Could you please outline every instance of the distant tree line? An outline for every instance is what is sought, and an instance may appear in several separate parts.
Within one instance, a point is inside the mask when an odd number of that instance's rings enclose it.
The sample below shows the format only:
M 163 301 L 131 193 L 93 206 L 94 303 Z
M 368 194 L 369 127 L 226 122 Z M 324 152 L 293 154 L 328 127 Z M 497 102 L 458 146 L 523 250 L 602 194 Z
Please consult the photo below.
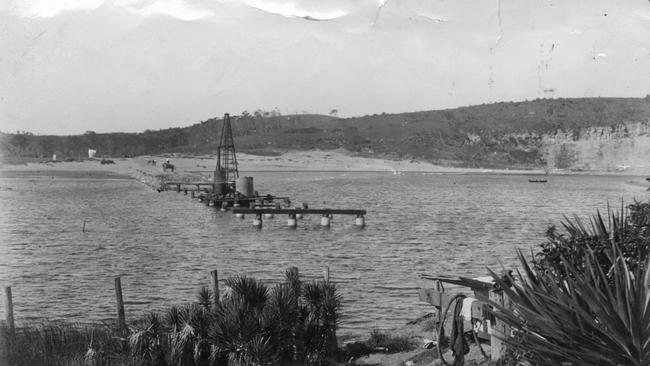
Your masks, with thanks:
M 581 129 L 597 126 L 613 128 L 627 122 L 649 123 L 650 119 L 650 99 L 646 98 L 577 98 L 541 99 L 523 102 L 503 102 L 444 110 L 393 114 L 384 113 L 352 118 L 337 118 L 338 110 L 333 108 L 328 115 L 301 114 L 297 115 L 282 115 L 278 109 L 245 111 L 231 117 L 237 151 L 267 154 L 282 149 L 294 149 L 298 150 L 343 148 L 362 155 L 406 159 L 420 159 L 443 165 L 475 167 L 538 167 L 545 163 L 541 151 L 541 135 L 560 131 L 571 132 L 579 139 Z M 0 153 L 4 156 L 20 156 L 39 157 L 52 155 L 75 158 L 86 156 L 88 149 L 95 149 L 99 156 L 129 156 L 165 153 L 206 154 L 215 152 L 221 136 L 222 121 L 220 117 L 206 120 L 184 128 L 174 128 L 138 133 L 96 133 L 91 131 L 75 136 L 49 136 L 33 135 L 24 131 L 16 134 L 0 134 Z

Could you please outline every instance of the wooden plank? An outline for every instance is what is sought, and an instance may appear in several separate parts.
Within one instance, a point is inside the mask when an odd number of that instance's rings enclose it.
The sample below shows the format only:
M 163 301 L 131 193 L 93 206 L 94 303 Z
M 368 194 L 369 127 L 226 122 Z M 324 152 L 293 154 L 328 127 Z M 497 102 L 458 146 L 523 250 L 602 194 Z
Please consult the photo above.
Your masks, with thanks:
M 211 186 L 215 183 L 211 182 L 195 182 L 177 181 L 165 181 L 164 184 L 169 185 L 206 185 Z
M 447 305 L 451 299 L 456 295 L 454 294 L 447 293 L 443 291 L 438 291 L 434 289 L 430 288 L 419 288 L 419 298 L 420 300 L 436 307 L 440 308 Z
M 506 350 L 506 344 L 502 339 L 510 335 L 510 327 L 506 324 L 497 318 L 495 318 L 491 334 L 491 361 L 496 362 L 505 356 Z M 511 301 L 504 293 L 502 290 L 494 290 L 489 293 L 490 300 L 507 308 L 511 307 Z
M 274 214 L 316 214 L 359 215 L 366 215 L 367 211 L 366 210 L 348 209 L 292 209 L 284 208 L 286 209 L 270 208 L 234 208 L 232 213 L 253 214 L 259 213 L 261 214 L 265 214 L 269 213 Z
M 481 290 L 485 291 L 493 289 L 493 284 L 465 277 L 434 276 L 425 274 L 420 274 L 420 278 L 428 280 L 440 281 L 456 285 L 470 288 L 474 290 Z
M 4 321 L 0 320 L 0 365 L 9 365 L 9 340 L 10 336 L 9 336 L 7 327 L 4 323 Z

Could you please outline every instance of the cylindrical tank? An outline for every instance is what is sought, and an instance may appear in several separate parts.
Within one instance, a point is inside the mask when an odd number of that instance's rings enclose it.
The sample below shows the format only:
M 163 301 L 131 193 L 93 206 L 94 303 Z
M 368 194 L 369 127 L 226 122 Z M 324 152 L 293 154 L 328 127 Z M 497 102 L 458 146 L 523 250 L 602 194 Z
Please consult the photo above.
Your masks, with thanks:
M 331 217 L 329 215 L 324 214 L 321 218 L 321 226 L 328 227 L 330 226 Z
M 357 215 L 356 219 L 355 220 L 355 225 L 359 227 L 364 227 L 365 225 L 365 219 L 363 215 Z
M 295 214 L 289 214 L 287 223 L 288 227 L 295 228 L 297 227 L 297 223 L 296 216 Z
M 228 192 L 226 192 L 226 183 L 224 182 L 218 182 L 213 184 L 213 193 L 217 195 L 223 195 Z
M 214 171 L 213 186 L 213 192 L 217 195 L 225 195 L 227 192 L 227 184 L 225 181 L 225 177 L 222 171 L 216 170 Z
M 254 192 L 253 177 L 241 177 L 236 180 L 236 191 L 245 196 L 246 197 L 252 197 L 254 196 Z
M 213 182 L 216 183 L 220 183 L 225 182 L 225 177 L 224 172 L 217 170 L 215 170 L 214 173 Z

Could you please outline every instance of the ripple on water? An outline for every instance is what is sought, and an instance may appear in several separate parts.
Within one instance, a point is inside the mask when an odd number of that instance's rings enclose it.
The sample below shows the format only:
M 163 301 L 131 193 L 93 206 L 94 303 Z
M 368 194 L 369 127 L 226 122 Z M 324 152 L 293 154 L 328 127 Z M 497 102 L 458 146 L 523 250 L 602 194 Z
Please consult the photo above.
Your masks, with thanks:
M 324 267 L 329 266 L 331 279 L 339 284 L 344 306 L 342 332 L 365 334 L 372 328 L 393 328 L 430 310 L 417 299 L 417 273 L 486 275 L 486 267 L 515 264 L 515 247 L 528 248 L 542 241 L 546 225 L 558 222 L 564 214 L 590 214 L 620 200 L 648 199 L 643 187 L 625 184 L 626 177 L 552 176 L 548 185 L 529 185 L 527 176 L 410 174 L 397 177 L 382 173 L 315 173 L 293 174 L 259 173 L 255 178 L 257 191 L 290 196 L 294 202 L 309 202 L 311 207 L 362 207 L 368 210 L 367 228 L 360 230 L 353 225 L 353 218 L 335 216 L 331 229 L 321 229 L 318 217 L 305 217 L 294 231 L 286 228 L 286 218 L 281 216 L 265 221 L 262 231 L 252 230 L 249 216 L 242 220 L 199 203 L 182 194 L 152 192 L 136 181 L 109 179 L 68 179 L 0 178 L 0 185 L 13 187 L 21 192 L 0 191 L 0 280 L 12 286 L 17 320 L 68 319 L 79 321 L 103 321 L 115 316 L 113 278 L 120 275 L 129 317 L 194 300 L 198 289 L 210 283 L 208 271 L 218 268 L 220 279 L 245 272 L 272 284 L 282 280 L 286 268 L 296 265 L 307 280 L 321 279 Z M 81 232 L 85 220 L 87 232 Z

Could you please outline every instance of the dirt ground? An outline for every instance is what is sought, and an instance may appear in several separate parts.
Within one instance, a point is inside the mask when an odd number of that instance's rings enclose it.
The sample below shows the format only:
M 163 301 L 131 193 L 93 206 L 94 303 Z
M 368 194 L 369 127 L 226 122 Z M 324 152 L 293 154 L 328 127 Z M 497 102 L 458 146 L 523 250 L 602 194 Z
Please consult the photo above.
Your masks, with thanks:
M 437 320 L 433 313 L 432 313 L 410 322 L 399 328 L 388 332 L 391 336 L 398 337 L 405 337 L 412 341 L 416 348 L 412 350 L 404 352 L 392 353 L 382 351 L 364 356 L 348 360 L 348 364 L 354 365 L 395 366 L 430 366 L 445 365 L 440 359 L 437 347 L 425 348 L 425 343 L 436 338 L 435 332 L 435 327 Z M 482 354 L 478 346 L 474 343 L 469 343 L 470 352 L 465 357 L 465 365 L 469 366 L 488 365 L 489 361 Z M 443 357 L 447 363 L 452 364 L 454 360 L 450 349 L 444 347 Z M 480 344 L 483 350 L 489 357 L 490 353 L 489 342 Z

